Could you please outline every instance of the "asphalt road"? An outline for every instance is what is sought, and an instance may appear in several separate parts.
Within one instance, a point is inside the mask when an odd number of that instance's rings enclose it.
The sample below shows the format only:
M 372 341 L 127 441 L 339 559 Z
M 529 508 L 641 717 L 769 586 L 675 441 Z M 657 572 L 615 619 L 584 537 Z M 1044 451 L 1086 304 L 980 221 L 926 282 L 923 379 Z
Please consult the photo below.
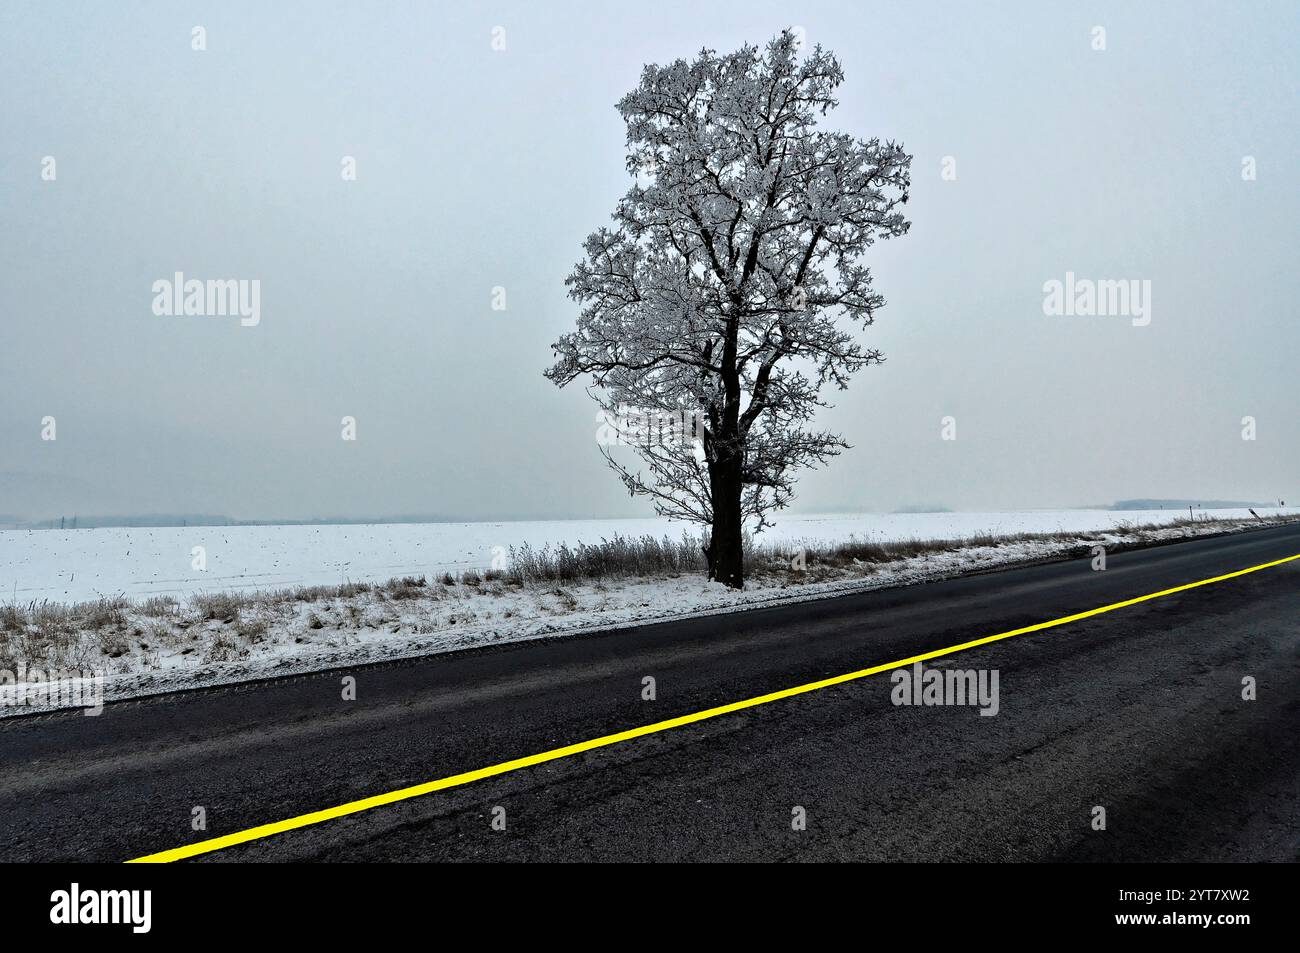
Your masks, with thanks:
M 999 712 L 988 718 L 973 707 L 895 706 L 889 674 L 883 674 L 205 855 L 204 860 L 641 860 L 1294 861 L 1300 856 L 1300 573 L 1299 561 L 935 660 L 935 667 L 999 671 Z M 1113 555 L 1105 572 L 1093 572 L 1087 559 L 980 575 L 952 581 L 560 640 L 355 669 L 358 698 L 342 700 L 341 672 L 115 704 L 95 719 L 74 713 L 0 721 L 0 849 L 5 860 L 122 860 L 1083 610 L 1300 553 L 1300 525 Z M 193 807 L 206 808 L 207 832 L 191 831 Z M 1258 680 L 1257 701 L 1240 697 L 1246 675 Z M 642 700 L 643 677 L 655 678 L 657 698 Z M 1092 829 L 1095 806 L 1106 808 L 1106 830 Z M 794 807 L 806 811 L 806 830 L 792 830 Z M 505 831 L 491 827 L 496 806 L 504 809 Z

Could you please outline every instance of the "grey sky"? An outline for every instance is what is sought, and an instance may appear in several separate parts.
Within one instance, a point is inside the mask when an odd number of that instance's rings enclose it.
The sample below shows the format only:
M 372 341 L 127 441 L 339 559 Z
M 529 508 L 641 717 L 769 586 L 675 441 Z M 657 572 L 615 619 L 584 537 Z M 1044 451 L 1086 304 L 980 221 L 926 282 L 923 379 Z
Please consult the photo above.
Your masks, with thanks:
M 541 376 L 553 340 L 574 322 L 562 280 L 627 186 L 617 100 L 635 84 L 642 65 L 763 40 L 790 24 L 838 53 L 848 77 L 829 127 L 902 141 L 914 157 L 910 235 L 872 250 L 877 288 L 890 302 L 867 335 L 889 360 L 860 374 L 821 419 L 855 445 L 827 469 L 804 476 L 798 509 L 887 509 L 926 502 L 967 509 L 1076 505 L 1144 495 L 1300 500 L 1296 224 L 1300 219 L 1300 7 L 1291 2 L 1242 4 L 891 4 L 691 3 L 644 4 L 4 3 L 0 18 L 0 515 L 195 511 L 253 518 L 430 513 L 467 517 L 649 514 L 604 467 L 595 445 L 595 407 L 581 389 L 558 390 Z M 261 279 L 261 325 L 244 329 L 236 317 L 155 317 L 150 285 L 179 271 L 196 278 Z M 1138 329 L 1125 317 L 1045 317 L 1042 284 L 1069 271 L 1082 278 L 1151 280 L 1152 324 Z M 341 416 L 357 417 L 358 441 L 340 440 Z M 39 439 L 43 416 L 57 417 L 58 440 Z M 492 287 L 507 288 L 508 311 L 490 309 Z M 956 417 L 958 440 L 939 439 L 943 416 Z M 356 156 L 357 181 L 341 180 L 342 156 Z M 57 181 L 41 181 L 41 158 L 56 157 Z M 1257 418 L 1257 440 L 1241 440 L 1241 417 Z M 191 50 L 193 25 L 207 29 L 207 51 Z M 940 179 L 941 159 L 956 157 L 957 181 Z M 491 50 L 491 28 L 504 26 L 507 51 Z M 1241 178 L 1245 155 L 1256 157 L 1258 181 Z M 1107 50 L 1092 50 L 1093 26 L 1105 26 Z

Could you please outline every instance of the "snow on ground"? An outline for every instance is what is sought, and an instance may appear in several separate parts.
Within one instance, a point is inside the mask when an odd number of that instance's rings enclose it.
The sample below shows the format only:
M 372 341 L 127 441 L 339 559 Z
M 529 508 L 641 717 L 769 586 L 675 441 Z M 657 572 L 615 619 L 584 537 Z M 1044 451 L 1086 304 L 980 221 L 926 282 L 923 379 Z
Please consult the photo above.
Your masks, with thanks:
M 382 582 L 399 575 L 430 575 L 490 567 L 496 547 L 587 542 L 623 535 L 679 538 L 689 527 L 659 518 L 561 521 L 297 526 L 126 528 L 0 531 L 0 599 L 11 602 L 75 602 L 122 594 L 133 600 L 161 594 L 182 598 L 198 592 L 251 591 L 352 581 Z M 822 515 L 779 516 L 776 526 L 762 535 L 765 542 L 933 539 L 967 538 L 983 533 L 1000 535 L 1055 532 L 1096 532 L 1127 523 L 1167 522 L 1187 515 L 1185 511 L 1046 510 L 1025 512 Z M 1198 510 L 1197 518 L 1250 518 L 1245 510 Z M 202 546 L 206 553 L 206 571 L 193 570 L 193 548 Z M 1271 509 L 1265 515 L 1300 511 Z
M 87 633 L 73 644 L 81 655 L 65 658 L 65 664 L 105 672 L 108 699 L 244 681 L 489 645 L 586 632 L 817 598 L 840 592 L 914 584 L 1017 563 L 1073 555 L 1089 556 L 1089 547 L 1099 541 L 1115 546 L 1256 528 L 1256 519 L 1142 531 L 1124 530 L 988 545 L 971 544 L 882 563 L 854 563 L 796 574 L 782 570 L 756 574 L 742 593 L 708 582 L 699 574 L 651 579 L 518 586 L 499 581 L 445 584 L 432 577 L 423 586 L 379 586 L 344 597 L 249 599 L 227 611 L 201 613 L 181 605 L 163 609 L 127 608 L 120 620 Z M 1007 533 L 1024 532 L 1032 525 L 1056 533 L 1066 518 L 1096 519 L 1074 513 L 1055 513 L 1034 524 L 1031 514 L 982 514 L 1009 518 L 993 525 L 970 514 L 936 516 L 934 533 L 956 537 L 997 527 Z M 409 539 L 430 527 L 331 527 L 338 530 L 393 531 L 388 538 Z M 861 531 L 864 517 L 832 517 L 821 524 L 839 538 L 845 527 Z M 372 567 L 374 573 L 385 578 L 423 566 L 395 561 Z M 34 709 L 0 706 L 0 717 Z M 793 538 L 814 536 L 803 520 Z M 1107 523 L 1117 516 L 1132 520 L 1135 514 L 1103 514 Z M 137 537 L 160 532 L 132 530 Z M 376 540 L 363 532 L 352 538 Z

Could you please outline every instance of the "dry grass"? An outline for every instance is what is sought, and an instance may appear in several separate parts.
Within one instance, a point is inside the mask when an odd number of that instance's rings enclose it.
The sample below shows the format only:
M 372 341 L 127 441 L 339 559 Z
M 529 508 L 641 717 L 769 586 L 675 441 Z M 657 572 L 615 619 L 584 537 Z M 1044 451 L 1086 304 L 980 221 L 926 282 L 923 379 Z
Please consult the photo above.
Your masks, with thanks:
M 500 574 L 505 581 L 516 584 L 539 585 L 563 582 L 600 582 L 607 579 L 668 577 L 705 571 L 704 537 L 686 534 L 679 540 L 646 536 L 635 538 L 618 535 L 595 544 L 563 545 L 536 550 L 527 545 L 510 549 L 510 568 Z M 814 539 L 770 544 L 750 537 L 745 540 L 747 572 L 759 576 L 790 570 L 792 560 L 801 551 L 806 568 L 843 569 L 862 564 L 882 564 L 928 554 L 948 552 L 964 547 L 1000 545 L 1028 541 L 1056 541 L 1080 538 L 1078 533 L 1045 533 L 998 536 L 980 535 L 966 539 L 878 541 L 852 540 L 831 545 Z
M 34 666 L 78 668 L 87 666 L 104 656 L 115 658 L 125 653 L 127 612 L 132 607 L 124 597 L 102 597 L 89 602 L 69 605 L 46 601 L 7 605 L 0 608 L 0 668 L 15 670 L 21 662 Z
M 600 591 L 613 580 L 662 578 L 704 573 L 703 537 L 684 534 L 680 539 L 618 536 L 592 544 L 511 548 L 509 568 L 439 574 L 434 585 L 424 576 L 400 576 L 381 584 L 345 582 L 337 585 L 302 586 L 255 593 L 198 593 L 184 603 L 162 594 L 134 604 L 119 594 L 72 605 L 43 601 L 0 605 L 0 668 L 14 670 L 20 665 L 77 668 L 100 666 L 130 653 L 136 643 L 144 653 L 181 645 L 210 661 L 227 661 L 248 656 L 251 647 L 267 638 L 273 624 L 296 617 L 296 604 L 312 605 L 305 622 L 310 629 L 332 625 L 322 615 L 353 627 L 376 624 L 367 620 L 367 608 L 379 607 L 379 625 L 397 624 L 385 604 L 410 600 L 441 601 L 450 597 L 503 595 L 511 588 L 530 587 L 556 612 L 571 611 L 579 603 L 564 586 L 586 582 Z M 1082 552 L 1105 536 L 1127 536 L 1171 529 L 1218 530 L 1239 525 L 1239 521 L 1183 518 L 1164 523 L 1118 522 L 1111 530 L 1088 533 L 985 534 L 965 539 L 876 541 L 852 539 L 832 544 L 806 540 L 776 544 L 750 538 L 745 539 L 747 575 L 762 584 L 794 585 L 872 573 L 885 564 L 965 549 L 1034 542 L 1077 543 Z M 1261 526 L 1295 522 L 1294 516 L 1260 519 Z M 452 622 L 470 620 L 472 613 L 458 611 Z M 802 549 L 801 568 L 791 563 Z
M 227 592 L 223 593 L 199 594 L 192 597 L 191 604 L 201 621 L 216 621 L 228 624 L 238 622 L 243 608 L 253 604 L 254 600 L 240 593 Z
M 427 594 L 428 588 L 427 579 L 423 576 L 416 577 L 409 576 L 391 579 L 377 589 L 390 599 L 396 601 L 418 599 L 423 597 Z
M 694 571 L 703 571 L 706 567 L 701 538 L 685 533 L 679 542 L 665 536 L 659 540 L 651 536 L 629 537 L 618 535 L 595 544 L 578 543 L 571 547 L 565 544 L 534 549 L 528 544 L 510 548 L 510 566 L 500 574 L 505 581 L 528 585 L 559 582 L 594 581 L 610 578 L 669 576 Z
M 152 596 L 140 602 L 136 607 L 139 613 L 146 616 L 161 618 L 176 614 L 180 607 L 178 601 L 169 595 Z

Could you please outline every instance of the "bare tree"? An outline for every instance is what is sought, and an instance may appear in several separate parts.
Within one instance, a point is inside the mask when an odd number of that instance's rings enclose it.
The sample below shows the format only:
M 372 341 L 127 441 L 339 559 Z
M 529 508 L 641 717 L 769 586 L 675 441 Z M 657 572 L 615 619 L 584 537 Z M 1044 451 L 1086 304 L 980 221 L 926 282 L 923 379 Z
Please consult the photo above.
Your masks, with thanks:
M 700 416 L 700 442 L 633 440 L 648 472 L 634 471 L 605 454 L 631 492 L 651 496 L 659 513 L 709 525 L 709 576 L 737 589 L 743 585 L 743 531 L 748 519 L 757 533 L 792 498 L 795 471 L 822 463 L 848 446 L 839 435 L 805 429 L 828 382 L 843 390 L 852 373 L 883 358 L 853 340 L 852 327 L 870 325 L 882 302 L 860 257 L 876 238 L 901 236 L 909 228 L 899 206 L 907 202 L 910 158 L 898 144 L 814 128 L 833 106 L 844 73 L 834 55 L 818 46 L 801 62 L 795 35 L 787 29 L 761 49 L 749 45 L 724 57 L 705 49 L 695 61 L 646 66 L 639 86 L 617 104 L 627 126 L 627 169 L 636 180 L 616 209 L 613 228 L 600 228 L 585 243 L 586 256 L 567 278 L 570 296 L 583 305 L 576 329 L 552 345 L 558 360 L 545 374 L 560 387 L 590 374 L 593 395 L 614 418 L 627 406 L 651 414 Z

